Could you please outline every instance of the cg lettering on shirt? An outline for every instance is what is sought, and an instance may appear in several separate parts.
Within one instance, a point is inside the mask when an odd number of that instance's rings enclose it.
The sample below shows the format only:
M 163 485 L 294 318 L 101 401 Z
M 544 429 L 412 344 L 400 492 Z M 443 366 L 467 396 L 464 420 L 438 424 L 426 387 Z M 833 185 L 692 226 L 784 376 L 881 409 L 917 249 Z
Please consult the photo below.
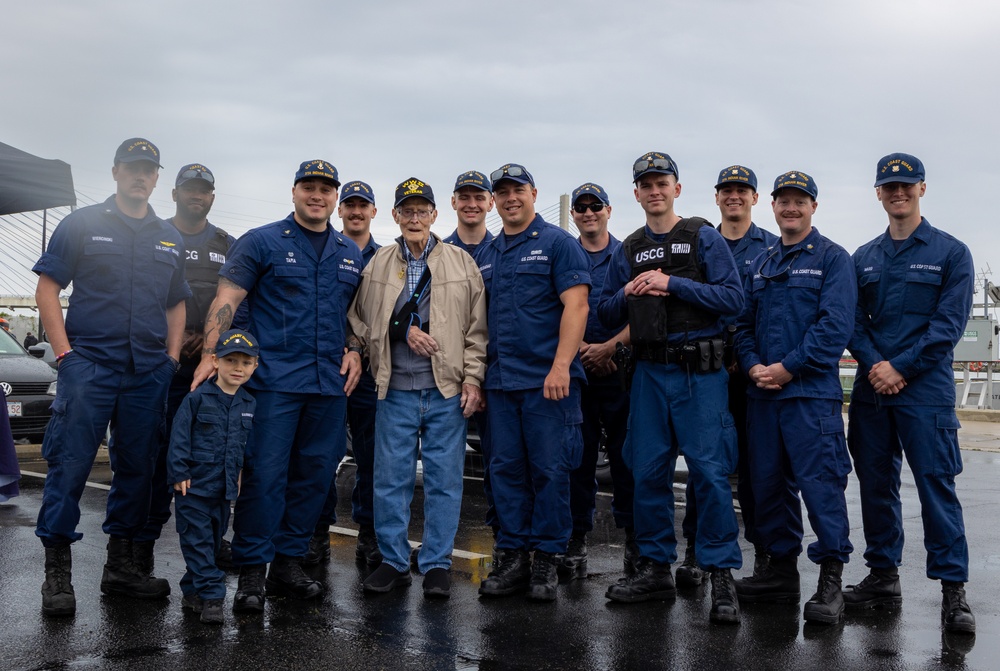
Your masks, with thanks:
M 672 243 L 671 248 L 671 254 L 689 254 L 691 251 L 691 247 L 690 243 Z
M 199 255 L 197 250 L 187 249 L 186 252 L 186 260 L 195 261 L 199 260 Z
M 921 264 L 911 264 L 909 268 L 911 270 L 927 270 L 935 272 L 942 272 L 942 267 L 937 265 Z
M 99 236 L 92 236 L 92 241 L 99 242 L 114 242 L 113 238 L 109 237 Z
M 635 263 L 640 264 L 646 261 L 657 259 L 665 259 L 665 252 L 663 246 L 651 249 L 643 250 L 635 255 Z

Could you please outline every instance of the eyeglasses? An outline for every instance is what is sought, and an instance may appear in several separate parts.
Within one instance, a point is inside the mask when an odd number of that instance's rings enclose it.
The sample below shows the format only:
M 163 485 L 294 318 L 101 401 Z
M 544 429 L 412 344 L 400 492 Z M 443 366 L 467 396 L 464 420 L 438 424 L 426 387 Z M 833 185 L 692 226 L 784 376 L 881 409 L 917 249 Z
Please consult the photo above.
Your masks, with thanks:
M 786 266 L 782 270 L 780 267 L 780 260 L 778 266 L 778 270 L 770 275 L 763 274 L 763 267 L 781 250 L 780 246 L 776 245 L 774 250 L 767 256 L 761 265 L 758 274 L 763 280 L 770 281 L 783 282 L 787 280 L 789 276 L 791 267 L 801 253 L 801 249 L 797 251 L 789 260 Z
M 638 178 L 643 173 L 651 169 L 664 170 L 670 170 L 675 176 L 679 176 L 679 172 L 676 165 L 672 159 L 664 159 L 657 158 L 653 159 L 640 159 L 633 164 L 633 174 L 634 178 Z
M 605 208 L 605 204 L 600 202 L 592 202 L 588 203 L 577 203 L 573 205 L 573 208 L 576 213 L 584 214 L 589 210 L 594 213 L 600 212 Z
M 200 179 L 214 185 L 214 176 L 210 173 L 205 171 L 194 169 L 190 169 L 181 173 L 179 177 L 181 180 Z
M 507 166 L 492 172 L 490 176 L 491 182 L 495 183 L 506 176 L 515 178 L 522 177 L 530 179 L 528 176 L 527 171 L 518 166 Z
M 398 211 L 401 217 L 405 220 L 410 220 L 414 217 L 421 219 L 426 219 L 430 217 L 434 210 L 420 209 L 405 208 Z

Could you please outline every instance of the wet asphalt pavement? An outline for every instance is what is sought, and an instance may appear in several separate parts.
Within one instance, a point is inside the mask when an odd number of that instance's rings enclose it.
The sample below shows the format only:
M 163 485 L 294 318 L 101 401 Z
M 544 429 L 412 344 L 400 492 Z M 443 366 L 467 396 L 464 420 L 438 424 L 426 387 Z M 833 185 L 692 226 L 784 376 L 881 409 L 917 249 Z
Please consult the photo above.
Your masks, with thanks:
M 106 465 L 97 465 L 82 500 L 81 541 L 72 546 L 78 610 L 74 618 L 44 619 L 39 611 L 44 551 L 32 532 L 41 499 L 42 478 L 24 475 L 21 495 L 0 508 L 0 669 L 354 669 L 857 669 L 1000 669 L 1000 532 L 996 523 L 1000 488 L 1000 425 L 967 421 L 961 435 L 965 473 L 958 478 L 971 554 L 969 597 L 979 628 L 975 637 L 944 634 L 940 621 L 940 585 L 925 578 L 921 523 L 915 489 L 905 473 L 903 491 L 906 545 L 901 573 L 904 601 L 901 611 L 848 614 L 843 624 L 831 627 L 802 626 L 801 606 L 746 605 L 740 626 L 709 625 L 709 587 L 679 591 L 676 601 L 618 605 L 604 599 L 606 586 L 621 577 L 622 533 L 614 528 L 607 492 L 599 496 L 596 528 L 590 537 L 589 579 L 560 586 L 556 604 L 535 604 L 519 596 L 496 600 L 479 600 L 478 583 L 488 573 L 492 536 L 482 524 L 484 501 L 474 463 L 469 466 L 454 566 L 452 597 L 446 601 L 424 600 L 418 575 L 411 586 L 386 595 L 366 596 L 361 589 L 362 572 L 356 565 L 348 496 L 342 496 L 338 526 L 333 535 L 333 560 L 314 573 L 328 585 L 327 594 L 311 602 L 269 598 L 264 616 L 234 615 L 230 610 L 237 575 L 229 575 L 225 625 L 211 628 L 181 609 L 178 583 L 184 568 L 172 521 L 157 546 L 157 575 L 168 579 L 174 592 L 168 600 L 148 602 L 101 596 L 99 589 L 106 539 L 101 530 L 109 473 Z M 845 585 L 866 575 L 856 480 L 847 489 L 855 554 L 845 570 Z M 819 570 L 802 556 L 802 601 L 812 594 Z M 410 540 L 419 540 L 421 491 L 417 491 Z M 354 477 L 349 466 L 339 477 L 341 493 L 348 492 Z M 44 462 L 22 458 L 23 471 L 45 472 Z M 752 566 L 752 548 L 744 543 L 744 560 Z

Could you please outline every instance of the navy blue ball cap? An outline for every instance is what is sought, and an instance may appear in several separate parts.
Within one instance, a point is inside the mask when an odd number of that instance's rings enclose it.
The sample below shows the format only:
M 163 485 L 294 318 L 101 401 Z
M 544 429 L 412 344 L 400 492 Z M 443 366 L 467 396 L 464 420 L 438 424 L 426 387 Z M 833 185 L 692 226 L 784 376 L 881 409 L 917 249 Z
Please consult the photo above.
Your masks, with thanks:
M 497 182 L 504 180 L 510 180 L 522 184 L 527 184 L 534 188 L 535 184 L 533 177 L 528 170 L 521 165 L 512 163 L 508 163 L 489 174 L 495 191 Z
M 403 201 L 409 198 L 416 197 L 424 198 L 436 207 L 432 188 L 424 182 L 412 176 L 398 185 L 395 192 L 394 207 L 398 207 Z
M 774 186 L 770 196 L 774 197 L 781 189 L 788 188 L 794 188 L 804 192 L 816 200 L 818 196 L 818 187 L 813 179 L 808 175 L 800 171 L 789 171 L 779 176 L 775 179 Z
M 214 189 L 215 183 L 215 179 L 211 170 L 202 164 L 196 163 L 183 166 L 178 173 L 175 182 L 175 187 L 179 187 L 185 183 L 194 180 L 200 180 L 205 182 Z
M 294 182 L 296 184 L 303 179 L 314 178 L 324 179 L 331 182 L 339 188 L 340 182 L 337 169 L 334 165 L 324 160 L 317 159 L 302 163 L 295 175 Z
M 894 182 L 907 183 L 911 184 L 925 181 L 925 171 L 922 162 L 915 156 L 904 153 L 893 153 L 884 157 L 878 162 L 876 176 L 875 187 Z
M 454 189 L 455 193 L 461 188 L 466 187 L 472 187 L 483 190 L 488 192 L 492 192 L 492 185 L 490 180 L 483 173 L 473 170 L 462 173 L 457 177 Z
M 231 329 L 221 334 L 217 343 L 215 352 L 217 359 L 234 352 L 241 352 L 256 357 L 258 356 L 258 348 L 255 337 L 247 331 L 239 329 Z
M 583 184 L 575 189 L 572 194 L 571 201 L 571 205 L 575 205 L 578 199 L 584 195 L 589 195 L 593 196 L 606 205 L 610 205 L 608 194 L 602 187 L 594 183 L 588 183 Z
M 121 143 L 116 152 L 114 160 L 115 164 L 142 161 L 151 161 L 161 168 L 160 159 L 160 153 L 157 147 L 151 142 L 143 138 L 130 138 Z
M 350 198 L 360 198 L 365 200 L 375 206 L 375 200 L 372 188 L 366 183 L 358 180 L 354 180 L 346 183 L 342 186 L 340 194 L 339 201 L 341 203 Z
M 757 179 L 755 173 L 750 169 L 740 165 L 733 165 L 722 170 L 719 175 L 717 183 L 715 188 L 718 189 L 727 184 L 741 184 L 751 187 L 755 193 L 757 190 Z
M 673 175 L 679 180 L 679 171 L 677 165 L 669 155 L 664 152 L 648 152 L 636 160 L 633 165 L 633 182 L 637 181 L 641 176 L 651 173 L 655 173 Z

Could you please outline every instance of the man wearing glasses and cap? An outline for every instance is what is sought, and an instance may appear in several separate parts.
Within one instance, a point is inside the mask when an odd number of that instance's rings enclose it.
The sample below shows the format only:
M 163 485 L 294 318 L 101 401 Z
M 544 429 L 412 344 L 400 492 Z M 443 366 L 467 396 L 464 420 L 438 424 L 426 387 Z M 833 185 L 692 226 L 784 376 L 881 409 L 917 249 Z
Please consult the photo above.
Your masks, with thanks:
M 903 546 L 902 509 L 899 495 L 902 455 L 906 458 L 919 494 L 927 555 L 926 576 L 942 581 L 942 619 L 947 632 L 975 633 L 975 619 L 966 601 L 964 584 L 968 579 L 968 550 L 962 511 L 954 481 L 963 468 L 957 435 L 959 423 L 954 410 L 956 391 L 952 367 L 954 350 L 966 326 L 974 290 L 974 269 L 971 253 L 965 244 L 933 226 L 921 215 L 920 201 L 926 190 L 924 165 L 916 156 L 897 152 L 882 158 L 877 165 L 875 192 L 888 216 L 888 230 L 855 252 L 854 266 L 859 286 L 857 320 L 850 347 L 859 364 L 849 410 L 849 443 L 861 488 L 861 504 L 866 545 L 865 558 L 871 573 L 858 584 L 847 587 L 843 597 L 849 609 L 898 606 L 903 601 L 898 572 Z
M 617 527 L 625 529 L 624 569 L 627 575 L 633 573 L 639 557 L 634 539 L 633 518 L 633 481 L 631 473 L 622 460 L 622 446 L 626 437 L 629 408 L 628 395 L 624 388 L 622 374 L 613 358 L 619 348 L 628 345 L 628 328 L 618 331 L 606 329 L 598 318 L 597 305 L 613 252 L 622 244 L 609 233 L 608 226 L 612 208 L 606 190 L 594 183 L 585 183 L 573 191 L 571 200 L 573 221 L 580 233 L 579 240 L 589 259 L 592 287 L 586 329 L 580 352 L 587 379 L 581 390 L 583 455 L 580 465 L 571 474 L 570 502 L 573 519 L 573 532 L 559 572 L 570 579 L 587 578 L 587 557 L 586 534 L 592 530 L 597 492 L 596 467 L 602 435 L 613 482 L 612 512 Z
M 622 452 L 635 480 L 634 517 L 636 540 L 641 557 L 635 574 L 608 588 L 606 597 L 620 603 L 673 599 L 677 594 L 669 566 L 677 559 L 672 485 L 677 454 L 684 455 L 698 502 L 697 556 L 701 567 L 710 572 L 712 580 L 711 622 L 738 623 L 740 616 L 730 570 L 741 566 L 742 556 L 738 543 L 738 530 L 728 477 L 736 465 L 736 436 L 726 404 L 727 374 L 723 365 L 722 317 L 738 313 L 744 301 L 733 259 L 722 236 L 704 218 L 680 218 L 673 206 L 681 191 L 677 166 L 667 153 L 649 152 L 632 164 L 636 198 L 646 214 L 646 225 L 630 235 L 614 253 L 598 309 L 604 326 L 618 329 L 627 322 L 636 362 L 631 391 L 629 434 Z
M 361 373 L 360 345 L 348 345 L 346 315 L 359 283 L 363 262 L 359 247 L 332 228 L 329 219 L 335 209 L 340 182 L 336 168 L 326 160 L 303 162 L 295 174 L 292 192 L 294 210 L 286 219 L 246 232 L 230 250 L 206 323 L 202 362 L 194 375 L 194 387 L 212 373 L 211 355 L 220 333 L 229 329 L 238 304 L 247 297 L 250 314 L 250 330 L 258 335 L 260 366 L 247 384 L 257 403 L 234 520 L 233 561 L 242 568 L 233 607 L 236 612 L 263 612 L 266 595 L 304 599 L 322 595 L 323 585 L 307 576 L 300 565 L 306 554 L 338 463 L 346 452 L 346 405 Z
M 569 233 L 544 221 L 535 211 L 537 192 L 532 175 L 521 165 L 507 164 L 490 174 L 495 201 L 504 229 L 495 239 L 480 246 L 476 256 L 489 299 L 488 365 L 485 383 L 492 451 L 488 465 L 500 528 L 496 542 L 502 558 L 479 587 L 482 597 L 506 596 L 527 588 L 530 600 L 553 601 L 556 597 L 557 571 L 573 528 L 569 501 L 570 471 L 580 464 L 582 449 L 580 387 L 586 376 L 578 354 L 585 328 L 588 310 L 589 264 L 583 249 Z
M 754 271 L 747 284 L 747 304 L 737 321 L 737 350 L 740 366 L 750 378 L 747 427 L 752 485 L 756 502 L 756 528 L 769 560 L 765 569 L 736 582 L 740 600 L 746 602 L 800 603 L 800 584 L 797 560 L 802 550 L 803 528 L 800 493 L 817 539 L 808 546 L 808 559 L 821 566 L 817 590 L 804 606 L 803 617 L 807 623 L 835 624 L 843 617 L 844 603 L 841 592 L 841 572 L 852 551 L 845 492 L 851 466 L 844 433 L 839 362 L 851 336 L 857 293 L 850 256 L 843 248 L 821 235 L 810 223 L 817 208 L 817 183 L 806 173 L 793 171 L 780 175 L 774 183 L 772 208 L 781 234 L 780 242 L 753 261 Z
M 44 328 L 57 355 L 59 384 L 42 450 L 49 464 L 36 531 L 45 548 L 46 580 L 42 588 L 43 615 L 74 615 L 76 604 L 71 577 L 71 544 L 83 537 L 76 529 L 80 517 L 79 500 L 109 422 L 113 429 L 109 449 L 114 472 L 103 530 L 108 536 L 108 556 L 101 583 L 101 592 L 137 598 L 164 598 L 171 592 L 167 581 L 144 574 L 133 561 L 133 540 L 147 520 L 153 472 L 168 387 L 177 367 L 185 321 L 185 300 L 191 293 L 184 279 L 184 247 L 180 232 L 157 217 L 147 202 L 158 180 L 161 152 L 148 140 L 134 137 L 122 143 L 115 154 L 112 175 L 117 185 L 116 194 L 101 204 L 82 208 L 68 215 L 55 230 L 48 247 L 32 269 L 39 275 L 36 298 Z M 73 297 L 64 319 L 58 293 L 73 282 Z
M 154 545 L 171 514 L 170 507 L 174 491 L 166 473 L 166 455 L 173 418 L 181 402 L 190 390 L 194 372 L 200 362 L 205 318 L 217 290 L 219 269 L 225 264 L 227 251 L 235 241 L 231 235 L 210 223 L 207 218 L 214 202 L 215 178 L 210 169 L 199 163 L 184 165 L 178 172 L 172 194 L 176 207 L 174 217 L 166 221 L 174 226 L 182 236 L 185 250 L 185 277 L 193 293 L 186 301 L 186 320 L 180 355 L 180 366 L 170 385 L 168 393 L 165 434 L 158 455 L 148 519 L 143 529 L 134 539 L 133 548 L 136 564 L 147 574 L 151 574 L 154 566 Z M 245 327 L 247 318 L 245 302 L 234 319 L 236 327 Z M 229 562 L 229 541 L 223 541 L 224 545 L 219 558 Z
M 733 256 L 743 285 L 751 272 L 753 259 L 778 241 L 775 235 L 753 223 L 751 210 L 758 200 L 756 174 L 750 169 L 740 165 L 732 165 L 719 172 L 716 188 L 716 204 L 720 207 L 721 221 L 717 228 L 725 239 Z M 731 346 L 737 317 L 729 316 L 723 319 L 727 340 L 727 358 L 725 362 L 729 373 L 728 406 L 736 427 L 738 450 L 738 476 L 737 495 L 740 505 L 745 538 L 755 546 L 755 572 L 766 559 L 756 531 L 753 494 L 750 480 L 746 433 L 747 377 L 735 361 Z M 703 573 L 697 564 L 695 545 L 697 525 L 697 504 L 695 499 L 693 484 L 689 479 L 686 490 L 686 506 L 682 532 L 687 542 L 684 559 L 676 574 L 678 587 L 697 587 L 703 581 Z
M 352 518 L 359 526 L 355 558 L 367 570 L 378 566 L 382 559 L 375 534 L 373 506 L 373 469 L 374 461 L 376 394 L 375 383 L 365 357 L 357 387 L 347 399 L 347 421 L 350 428 L 353 459 L 355 463 L 355 482 L 352 494 Z M 344 184 L 341 189 L 337 213 L 342 222 L 344 235 L 358 246 L 362 253 L 363 267 L 367 265 L 380 247 L 370 232 L 371 223 L 377 212 L 373 188 L 366 183 L 356 180 Z M 330 525 L 335 524 L 338 497 L 335 474 L 325 503 L 303 563 L 307 565 L 314 565 L 330 559 Z

